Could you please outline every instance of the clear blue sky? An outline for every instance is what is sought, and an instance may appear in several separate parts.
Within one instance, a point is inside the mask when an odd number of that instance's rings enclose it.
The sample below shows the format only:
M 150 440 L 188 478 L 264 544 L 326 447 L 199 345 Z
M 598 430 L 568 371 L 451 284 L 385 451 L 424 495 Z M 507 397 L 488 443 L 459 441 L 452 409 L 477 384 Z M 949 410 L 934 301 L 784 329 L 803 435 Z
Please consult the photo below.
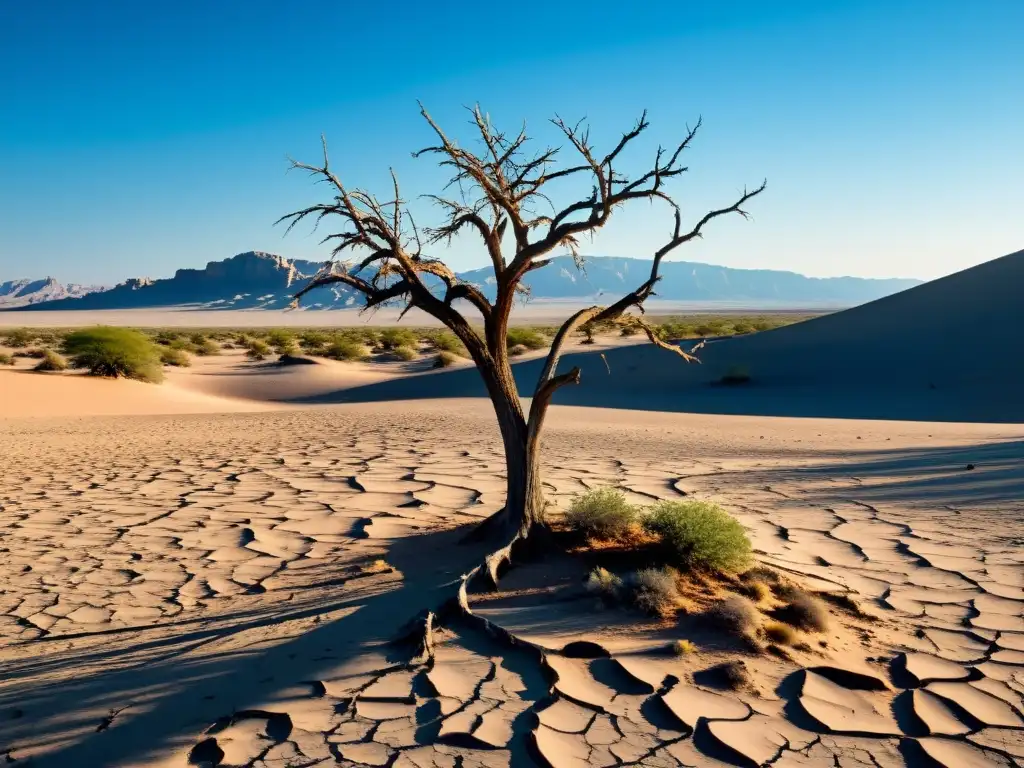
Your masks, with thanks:
M 731 266 L 785 268 L 813 275 L 937 277 L 1024 247 L 1024 0 L 732 0 L 563 3 L 553 0 L 501 4 L 403 1 L 382 4 L 316 1 L 179 2 L 13 0 L 0 3 L 0 279 L 51 274 L 64 281 L 115 282 L 130 276 L 162 276 L 254 248 L 314 259 L 324 254 L 304 228 L 286 237 L 273 220 L 313 199 L 316 190 L 300 174 L 286 174 L 286 154 L 316 161 L 320 131 L 326 132 L 336 165 L 350 182 L 387 192 L 387 167 L 395 166 L 408 196 L 433 191 L 439 178 L 431 160 L 409 157 L 431 137 L 416 111 L 419 98 L 450 132 L 469 140 L 463 106 L 479 101 L 499 125 L 515 127 L 523 118 L 544 137 L 548 116 L 589 117 L 598 141 L 614 141 L 644 107 L 650 108 L 651 138 L 631 158 L 644 165 L 657 140 L 670 142 L 701 114 L 705 127 L 688 160 L 693 172 L 673 189 L 693 216 L 767 176 L 769 191 L 750 205 L 754 220 L 726 220 L 674 257 Z M 659 208 L 623 210 L 586 252 L 647 257 L 668 225 Z M 485 260 L 467 239 L 447 254 L 458 269 L 482 265 Z

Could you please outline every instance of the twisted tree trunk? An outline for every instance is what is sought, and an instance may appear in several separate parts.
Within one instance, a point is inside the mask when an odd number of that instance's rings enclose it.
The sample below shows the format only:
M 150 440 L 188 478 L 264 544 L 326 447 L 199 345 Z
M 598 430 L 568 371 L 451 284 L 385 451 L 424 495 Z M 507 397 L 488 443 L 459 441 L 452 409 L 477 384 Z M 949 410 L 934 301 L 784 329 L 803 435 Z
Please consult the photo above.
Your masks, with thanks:
M 544 525 L 544 502 L 540 468 L 539 442 L 531 437 L 530 425 L 524 415 L 516 384 L 506 355 L 500 350 L 492 359 L 492 364 L 479 368 L 494 409 L 502 439 L 506 466 L 506 497 L 504 507 L 477 529 L 476 536 L 492 538 L 506 543 L 526 539 L 535 529 Z

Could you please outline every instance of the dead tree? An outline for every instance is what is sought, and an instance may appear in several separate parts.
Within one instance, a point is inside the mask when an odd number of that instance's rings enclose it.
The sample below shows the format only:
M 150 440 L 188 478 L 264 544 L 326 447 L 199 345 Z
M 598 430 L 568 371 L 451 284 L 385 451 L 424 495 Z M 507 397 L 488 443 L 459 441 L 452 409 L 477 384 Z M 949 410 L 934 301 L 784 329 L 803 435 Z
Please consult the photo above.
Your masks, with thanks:
M 580 383 L 579 367 L 558 374 L 559 360 L 568 337 L 586 324 L 614 322 L 639 326 L 651 342 L 689 362 L 696 358 L 662 339 L 642 317 L 644 301 L 654 293 L 663 259 L 679 246 L 702 236 L 703 228 L 714 218 L 733 213 L 748 217 L 742 206 L 765 189 L 765 183 L 744 192 L 731 205 L 708 212 L 687 229 L 680 208 L 665 189 L 666 182 L 688 170 L 680 161 L 700 128 L 700 120 L 671 151 L 658 148 L 651 168 L 630 178 L 619 170 L 622 152 L 649 127 L 646 112 L 606 155 L 596 154 L 586 127 L 553 119 L 578 161 L 557 167 L 558 147 L 531 153 L 525 128 L 513 136 L 498 132 L 477 107 L 471 113 L 483 148 L 476 153 L 463 148 L 447 136 L 421 105 L 422 115 L 437 137 L 437 144 L 413 154 L 438 156 L 440 165 L 451 170 L 449 187 L 460 190 L 459 197 L 427 196 L 445 212 L 440 226 L 419 230 L 400 195 L 398 181 L 392 171 L 393 198 L 384 202 L 364 190 L 348 189 L 330 165 L 325 141 L 322 166 L 291 162 L 331 188 L 332 199 L 283 216 L 290 229 L 302 220 L 338 216 L 345 226 L 322 240 L 333 245 L 330 261 L 295 297 L 296 303 L 308 290 L 340 282 L 364 295 L 366 309 L 397 301 L 422 310 L 446 325 L 465 345 L 483 380 L 495 410 L 503 442 L 507 472 L 507 494 L 504 508 L 483 524 L 483 530 L 505 545 L 487 559 L 492 580 L 514 545 L 544 523 L 545 506 L 540 472 L 540 439 L 547 409 L 559 388 Z M 656 201 L 666 204 L 674 219 L 666 242 L 654 252 L 651 274 L 632 291 L 608 306 L 593 306 L 571 315 L 556 333 L 526 411 L 516 388 L 506 343 L 511 312 L 526 275 L 549 264 L 556 249 L 567 249 L 580 267 L 579 240 L 603 227 L 617 208 L 633 201 Z M 490 261 L 496 286 L 496 297 L 492 303 L 478 286 L 459 279 L 443 261 L 423 253 L 424 245 L 443 244 L 465 229 L 478 235 Z M 589 192 L 558 211 L 551 207 L 548 184 L 585 180 Z M 479 335 L 455 301 L 466 301 L 483 317 L 483 335 Z M 350 252 L 362 256 L 342 262 L 338 256 Z M 550 214 L 537 210 L 546 203 Z

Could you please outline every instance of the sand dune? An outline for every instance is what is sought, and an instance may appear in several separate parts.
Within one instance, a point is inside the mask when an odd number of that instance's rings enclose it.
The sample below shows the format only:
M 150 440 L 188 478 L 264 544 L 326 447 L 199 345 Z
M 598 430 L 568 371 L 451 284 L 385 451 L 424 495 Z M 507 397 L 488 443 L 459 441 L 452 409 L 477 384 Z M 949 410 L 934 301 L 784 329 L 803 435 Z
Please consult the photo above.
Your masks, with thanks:
M 5 455 L 0 524 L 5 556 L 0 613 L 0 753 L 36 766 L 341 765 L 447 766 L 572 765 L 742 766 L 754 764 L 919 766 L 936 754 L 940 766 L 1010 766 L 1024 732 L 1024 586 L 1021 553 L 1024 478 L 1021 428 L 682 415 L 602 409 L 555 409 L 545 447 L 545 480 L 557 505 L 582 488 L 611 483 L 638 499 L 678 498 L 681 492 L 724 503 L 747 527 L 762 561 L 821 588 L 848 590 L 872 618 L 856 619 L 834 610 L 829 631 L 790 659 L 745 653 L 753 683 L 740 693 L 723 690 L 711 671 L 737 653 L 687 624 L 700 652 L 679 660 L 657 650 L 680 631 L 598 607 L 578 587 L 578 564 L 523 565 L 510 572 L 504 593 L 473 595 L 474 612 L 516 634 L 520 645 L 510 649 L 466 622 L 445 625 L 432 664 L 410 662 L 391 641 L 402 624 L 480 557 L 479 549 L 455 545 L 450 526 L 480 519 L 502 502 L 501 462 L 493 416 L 482 401 L 450 400 L 233 414 L 86 418 L 62 423 L 25 420 L 0 422 Z M 582 636 L 611 655 L 581 659 L 570 644 Z
M 27 371 L 0 370 L 0 418 L 37 417 L 61 418 L 100 415 L 137 415 L 199 413 L 218 413 L 267 410 L 267 406 L 255 400 L 213 396 L 169 383 L 155 385 L 135 381 L 95 378 L 76 373 L 66 374 L 40 374 Z

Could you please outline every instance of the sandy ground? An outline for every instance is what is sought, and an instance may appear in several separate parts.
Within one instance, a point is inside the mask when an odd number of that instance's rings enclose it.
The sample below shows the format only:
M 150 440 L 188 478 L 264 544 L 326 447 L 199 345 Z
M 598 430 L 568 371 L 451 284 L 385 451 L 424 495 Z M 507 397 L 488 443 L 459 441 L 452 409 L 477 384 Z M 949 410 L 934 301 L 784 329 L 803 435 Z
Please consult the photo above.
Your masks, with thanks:
M 502 465 L 492 418 L 481 400 L 333 406 L 256 413 L 4 420 L 5 472 L 0 504 L 4 558 L 0 743 L 19 764 L 87 766 L 176 765 L 295 765 L 658 765 L 744 765 L 778 758 L 781 765 L 923 765 L 927 753 L 944 765 L 1005 765 L 1024 754 L 1024 549 L 1024 431 L 1017 427 L 664 414 L 602 409 L 556 408 L 546 448 L 546 481 L 556 503 L 586 487 L 612 483 L 645 500 L 689 494 L 718 500 L 747 525 L 762 561 L 828 586 L 848 588 L 874 617 L 857 628 L 837 618 L 823 648 L 793 658 L 749 657 L 756 685 L 743 694 L 724 693 L 700 675 L 732 652 L 709 646 L 682 662 L 653 651 L 674 633 L 595 606 L 572 578 L 505 602 L 483 599 L 477 611 L 523 638 L 512 650 L 470 626 L 449 627 L 433 664 L 411 667 L 388 641 L 420 608 L 434 605 L 481 553 L 453 542 L 447 528 L 482 517 L 500 506 Z M 610 658 L 580 659 L 560 651 L 581 636 L 602 644 Z M 533 579 L 529 564 L 509 574 L 508 589 Z M 833 670 L 860 669 L 865 678 L 846 679 Z M 553 592 L 564 607 L 550 611 Z M 885 690 L 862 690 L 873 679 Z
M 716 406 L 671 356 L 648 357 L 648 348 L 620 344 L 568 356 L 589 364 L 580 392 L 592 385 L 604 407 L 555 406 L 544 445 L 545 486 L 556 512 L 578 491 L 611 484 L 639 503 L 687 497 L 717 501 L 745 525 L 761 563 L 823 595 L 845 595 L 830 606 L 825 632 L 804 632 L 778 653 L 754 652 L 710 627 L 700 609 L 663 623 L 601 604 L 581 586 L 588 560 L 568 553 L 516 564 L 497 592 L 470 595 L 471 618 L 444 620 L 430 659 L 392 642 L 419 611 L 440 605 L 485 552 L 479 545 L 460 543 L 464 529 L 501 507 L 503 462 L 489 403 L 467 396 L 470 371 L 423 372 L 423 363 L 281 366 L 243 362 L 236 354 L 201 361 L 156 386 L 0 369 L 0 554 L 0 754 L 17 766 L 397 766 L 401 768 L 496 766 L 1011 766 L 1024 762 L 1024 432 L 1021 423 L 970 423 L 971 406 L 936 400 L 911 409 L 916 392 L 903 367 L 856 402 L 883 418 L 836 418 L 854 393 L 808 379 L 789 416 L 771 389 L 715 389 Z M 750 682 L 735 691 L 723 685 L 718 664 L 741 660 Z M 842 329 L 825 329 L 837 344 L 818 347 L 818 361 L 842 358 Z M 709 408 L 731 403 L 746 414 L 679 413 L 695 402 Z M 1010 392 L 980 388 L 972 399 L 1015 406 Z M 972 379 L 956 379 L 953 365 L 941 372 L 953 394 L 969 394 Z M 663 649 L 680 638 L 693 641 L 697 651 L 677 658 Z M 942 421 L 893 419 L 899 411 L 946 415 Z M 790 343 L 780 330 L 762 335 L 765 345 Z M 524 381 L 537 361 L 519 365 Z
M 97 324 L 149 328 L 234 328 L 382 326 L 398 324 L 401 308 L 381 308 L 371 312 L 361 312 L 357 310 L 208 310 L 181 307 L 125 310 L 54 311 L 50 310 L 0 311 L 0 328 L 54 328 L 83 327 Z M 647 303 L 648 313 L 653 316 L 680 314 L 803 314 L 841 310 L 843 305 L 821 303 L 798 307 L 719 302 L 673 302 L 652 300 Z M 575 311 L 593 305 L 593 301 L 582 302 L 571 300 L 536 300 L 514 308 L 513 325 L 559 324 Z M 415 309 L 404 315 L 401 325 L 438 328 L 441 324 L 431 316 Z M 471 305 L 462 305 L 468 317 L 479 319 Z

